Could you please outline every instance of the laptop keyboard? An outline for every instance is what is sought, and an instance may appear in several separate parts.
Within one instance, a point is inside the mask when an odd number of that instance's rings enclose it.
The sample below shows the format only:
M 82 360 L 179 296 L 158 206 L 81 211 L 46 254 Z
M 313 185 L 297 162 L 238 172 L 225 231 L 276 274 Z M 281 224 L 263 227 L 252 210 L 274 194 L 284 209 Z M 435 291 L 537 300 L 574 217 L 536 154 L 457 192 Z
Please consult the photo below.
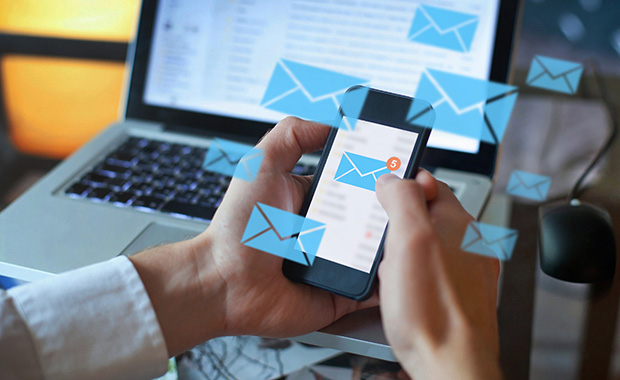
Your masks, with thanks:
M 205 170 L 202 167 L 207 148 L 184 145 L 137 137 L 130 137 L 85 174 L 66 189 L 65 194 L 71 197 L 109 203 L 119 207 L 129 207 L 145 212 L 163 212 L 179 218 L 194 218 L 204 220 L 211 220 L 229 185 L 231 177 Z M 303 175 L 314 173 L 315 166 L 298 164 L 292 173 Z

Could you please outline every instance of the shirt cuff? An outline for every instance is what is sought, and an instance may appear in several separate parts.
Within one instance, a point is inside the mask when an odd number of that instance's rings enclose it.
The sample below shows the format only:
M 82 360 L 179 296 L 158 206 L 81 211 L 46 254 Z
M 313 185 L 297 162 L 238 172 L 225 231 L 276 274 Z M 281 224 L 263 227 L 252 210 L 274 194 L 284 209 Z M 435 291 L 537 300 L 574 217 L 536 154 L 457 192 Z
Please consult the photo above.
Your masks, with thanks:
M 167 371 L 168 356 L 164 338 L 146 290 L 135 268 L 127 257 L 121 256 L 111 260 L 69 272 L 37 282 L 13 288 L 9 291 L 17 308 L 29 329 L 46 378 L 83 379 L 90 377 L 101 378 L 151 378 L 160 376 Z

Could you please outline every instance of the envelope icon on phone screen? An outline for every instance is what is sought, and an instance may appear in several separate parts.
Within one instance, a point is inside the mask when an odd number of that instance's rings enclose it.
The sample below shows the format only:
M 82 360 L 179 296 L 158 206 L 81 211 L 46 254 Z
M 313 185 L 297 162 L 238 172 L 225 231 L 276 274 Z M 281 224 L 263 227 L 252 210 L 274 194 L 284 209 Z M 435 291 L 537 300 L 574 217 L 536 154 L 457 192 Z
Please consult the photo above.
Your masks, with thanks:
M 390 172 L 386 162 L 368 157 L 348 152 L 344 152 L 333 180 L 375 192 L 375 187 L 377 179 L 382 175 Z
M 427 5 L 419 5 L 416 11 L 408 36 L 411 41 L 441 48 L 463 52 L 469 52 L 472 44 L 478 23 L 478 16 L 475 15 Z
M 511 229 L 478 222 L 470 222 L 467 228 L 460 248 L 467 252 L 474 253 L 486 256 L 497 258 L 504 261 L 509 260 L 512 255 L 518 236 L 518 231 Z
M 582 64 L 558 59 L 541 56 L 536 56 L 533 60 L 526 82 L 530 86 L 536 87 L 568 94 L 575 94 L 578 88 L 583 69 Z
M 264 153 L 261 149 L 255 148 L 249 145 L 239 143 L 217 138 L 215 138 L 212 142 L 208 150 L 202 165 L 204 169 L 218 173 L 250 181 L 256 178 L 264 157 Z
M 316 256 L 325 231 L 325 224 L 314 220 L 261 203 L 257 203 L 254 207 L 241 240 L 242 244 L 308 266 L 312 265 Z
M 334 71 L 292 61 L 281 59 L 277 63 L 260 104 L 266 108 L 286 114 L 321 123 L 350 130 L 354 129 L 354 123 L 359 117 L 368 89 L 360 86 L 355 90 L 355 94 L 349 94 L 347 102 L 343 103 L 343 98 L 350 87 L 366 84 L 368 80 Z M 340 123 L 340 114 L 348 116 L 345 123 Z
M 537 201 L 544 201 L 546 198 L 551 184 L 551 180 L 549 177 L 517 170 L 514 170 L 511 174 L 507 187 L 507 193 L 512 195 L 526 198 Z
M 451 133 L 466 137 L 477 139 L 494 144 L 499 144 L 503 137 L 517 97 L 517 87 L 442 71 L 438 70 L 428 69 L 423 72 L 414 97 L 429 102 L 434 110 L 435 114 L 433 129 Z M 416 117 L 425 117 L 425 114 L 413 115 L 411 110 L 408 119 L 409 123 L 416 124 Z

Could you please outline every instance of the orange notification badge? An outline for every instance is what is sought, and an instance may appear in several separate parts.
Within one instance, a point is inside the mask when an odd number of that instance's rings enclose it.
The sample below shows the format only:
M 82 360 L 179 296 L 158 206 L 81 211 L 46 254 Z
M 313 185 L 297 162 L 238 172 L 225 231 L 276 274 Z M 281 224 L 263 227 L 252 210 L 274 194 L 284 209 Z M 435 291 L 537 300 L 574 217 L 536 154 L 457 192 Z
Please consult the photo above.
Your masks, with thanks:
M 389 171 L 395 171 L 399 169 L 401 165 L 401 160 L 397 157 L 392 157 L 388 159 L 386 165 Z

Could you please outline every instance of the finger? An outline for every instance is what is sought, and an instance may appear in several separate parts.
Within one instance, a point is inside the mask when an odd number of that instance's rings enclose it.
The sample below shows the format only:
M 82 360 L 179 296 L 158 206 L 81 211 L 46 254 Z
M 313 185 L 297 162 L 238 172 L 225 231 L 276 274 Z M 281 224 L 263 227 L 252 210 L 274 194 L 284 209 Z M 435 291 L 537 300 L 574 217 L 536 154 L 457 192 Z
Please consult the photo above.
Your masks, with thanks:
M 304 120 L 293 117 L 287 117 L 279 122 L 270 132 L 263 137 L 257 146 L 265 151 L 265 160 L 268 160 L 272 168 L 276 170 L 291 171 L 304 153 L 310 153 L 323 148 L 330 130 L 328 126 L 314 122 Z
M 366 309 L 379 306 L 379 299 L 378 288 L 373 293 L 369 298 L 365 300 L 360 302 L 345 298 L 337 295 L 331 294 L 332 300 L 332 304 L 335 306 L 333 319 L 336 320 L 347 314 L 352 312 Z
M 417 174 L 415 180 L 422 188 L 424 192 L 425 197 L 427 201 L 432 201 L 436 197 L 438 189 L 438 182 L 432 175 L 432 174 L 424 169 L 419 169 Z
M 411 227 L 412 225 L 428 226 L 430 225 L 424 190 L 416 181 L 410 180 L 402 180 L 392 174 L 382 175 L 377 181 L 376 186 L 376 193 L 379 201 L 387 213 L 391 224 Z
M 313 175 L 292 175 L 294 179 L 296 179 L 301 186 L 302 186 L 303 192 L 305 194 L 308 192 L 311 186 L 313 178 Z
M 429 208 L 437 212 L 441 213 L 448 212 L 451 214 L 462 211 L 465 215 L 467 212 L 463 208 L 459 201 L 453 192 L 447 184 L 441 181 L 437 181 L 437 191 L 435 197 L 430 201 Z

